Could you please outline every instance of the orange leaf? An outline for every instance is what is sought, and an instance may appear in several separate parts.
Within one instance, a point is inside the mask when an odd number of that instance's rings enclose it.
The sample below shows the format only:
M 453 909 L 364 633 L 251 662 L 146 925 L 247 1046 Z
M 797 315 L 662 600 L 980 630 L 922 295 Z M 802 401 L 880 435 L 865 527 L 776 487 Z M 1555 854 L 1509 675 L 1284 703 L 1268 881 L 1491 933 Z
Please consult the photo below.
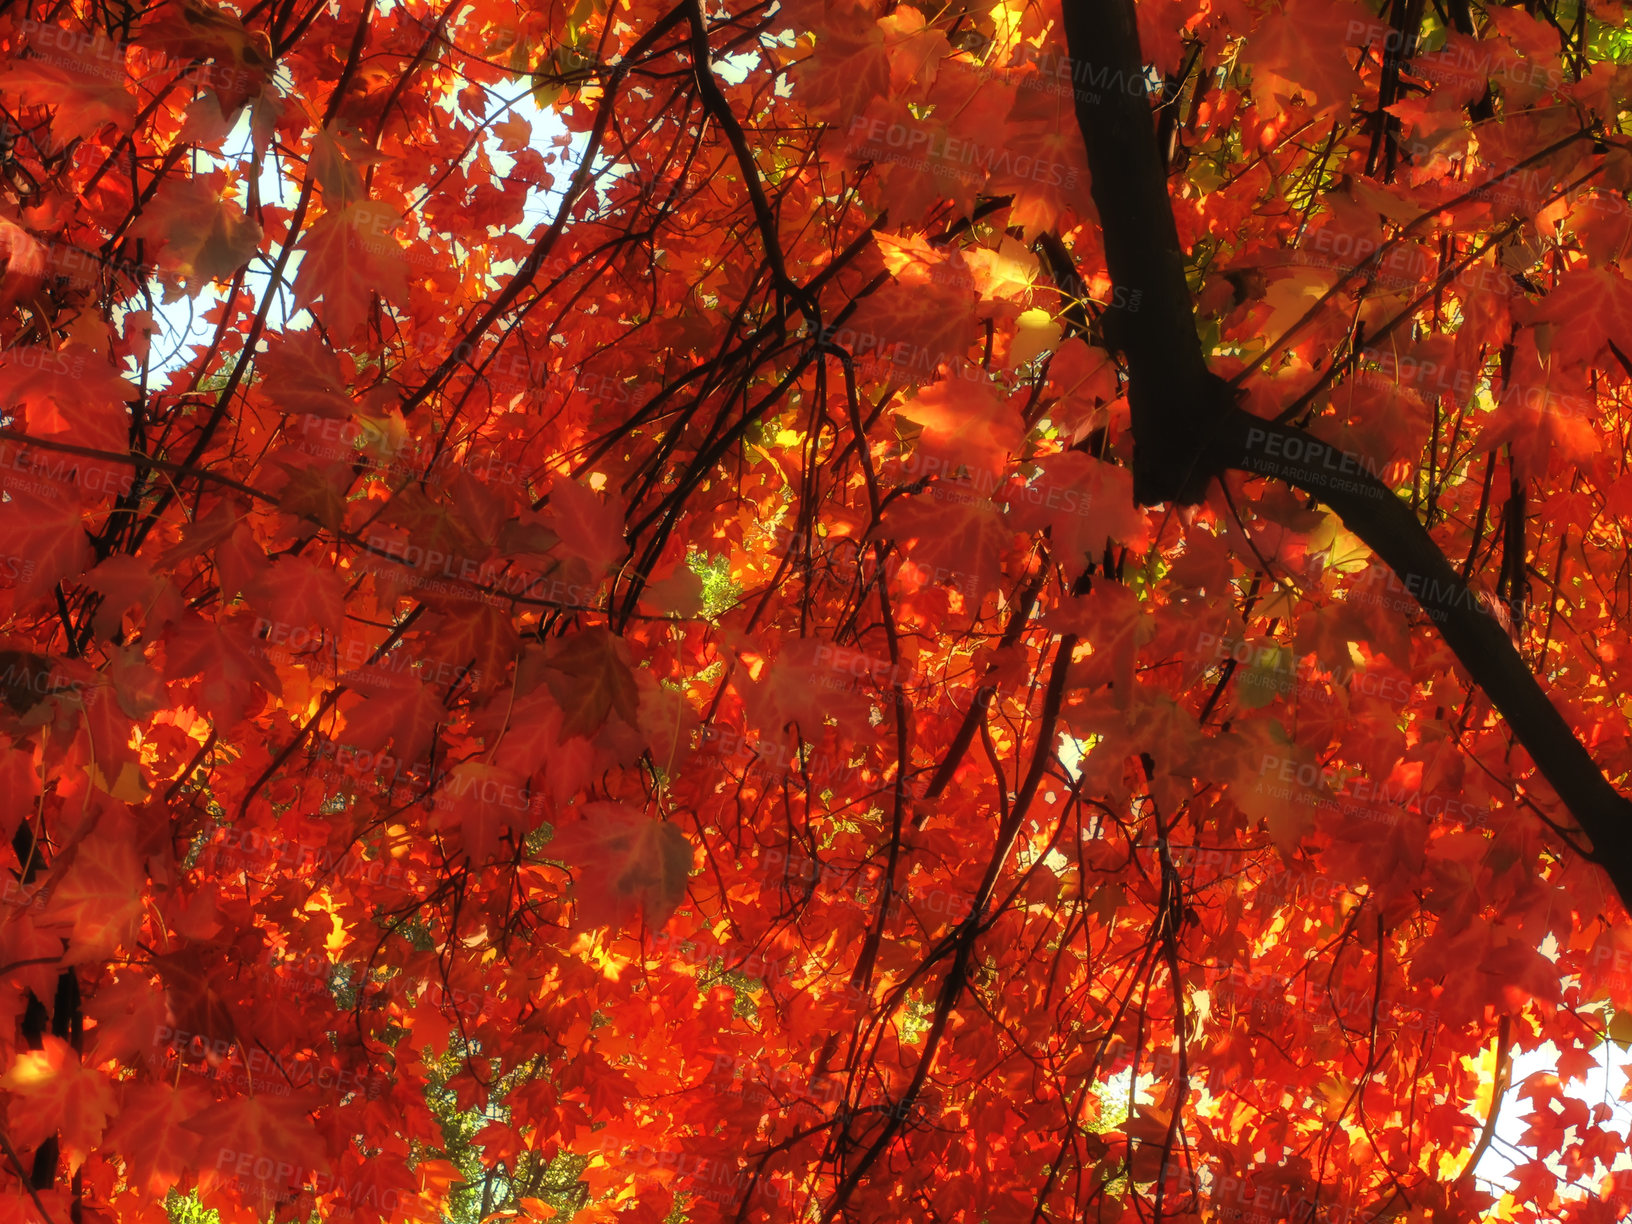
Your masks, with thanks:
M 310 1104 L 299 1097 L 283 1097 L 264 1094 L 218 1102 L 183 1124 L 185 1129 L 199 1136 L 200 1189 L 207 1191 L 233 1183 L 247 1199 L 275 1197 L 289 1187 L 298 1186 L 306 1174 L 329 1167 L 325 1146 L 312 1127 L 309 1116 Z
M 1263 100 L 1267 104 L 1273 96 L 1285 98 L 1300 89 L 1313 106 L 1324 112 L 1344 102 L 1359 83 L 1348 49 L 1389 32 L 1368 9 L 1352 0 L 1287 0 L 1282 10 L 1268 12 L 1248 40 L 1244 58 L 1257 74 L 1269 79 Z
M 18 490 L 10 493 L 8 502 L 0 506 L 0 535 L 6 553 L 16 564 L 0 569 L 0 574 L 9 573 L 15 578 L 15 606 L 22 607 L 49 596 L 59 582 L 82 574 L 95 560 L 77 501 L 64 490 L 61 496 Z
M 578 917 L 585 926 L 621 925 L 638 914 L 651 929 L 663 926 L 684 898 L 693 858 L 693 846 L 676 824 L 647 817 L 621 804 L 599 802 L 582 805 L 583 821 L 558 828 L 546 852 L 551 857 L 559 857 L 573 867 Z
M 396 303 L 406 301 L 408 289 L 408 266 L 402 249 L 391 230 L 401 221 L 397 212 L 379 201 L 361 200 L 325 214 L 307 230 L 299 245 L 304 257 L 295 279 L 294 305 L 298 309 L 323 300 L 322 316 L 335 336 L 349 339 L 361 324 L 372 297 L 376 293 Z
M 165 178 L 150 208 L 144 209 L 131 234 L 153 244 L 168 286 L 182 283 L 193 297 L 207 282 L 227 280 L 254 256 L 261 240 L 261 227 L 245 215 L 241 205 L 223 197 L 207 183 L 197 178 Z
M 919 442 L 921 456 L 913 466 L 913 474 L 954 473 L 963 466 L 991 474 L 1002 471 L 1020 448 L 1024 432 L 1018 410 L 1010 406 L 1005 396 L 988 382 L 965 379 L 948 379 L 930 385 L 898 407 L 895 412 L 925 427 Z
M 592 736 L 614 714 L 631 728 L 638 724 L 638 690 L 625 657 L 623 643 L 603 628 L 593 628 L 564 639 L 549 652 L 546 682 L 564 714 L 561 735 L 564 740 L 573 736 Z
M 41 1049 L 21 1052 L 0 1082 L 0 1087 L 20 1098 L 25 1108 L 9 1110 L 12 1142 L 26 1149 L 36 1147 L 50 1135 L 57 1134 L 70 1168 L 76 1170 L 101 1137 L 109 1119 L 117 1107 L 113 1085 L 102 1072 L 82 1064 L 71 1044 L 53 1035 L 45 1035 Z
M 69 944 L 64 963 L 75 964 L 111 957 L 118 948 L 133 946 L 141 923 L 146 878 L 132 844 L 115 828 L 102 827 L 83 840 L 61 862 L 46 911 L 48 918 L 67 927 Z
M 201 1136 L 187 1125 L 212 1105 L 209 1096 L 200 1089 L 184 1086 L 179 1088 L 160 1083 L 130 1085 L 118 1114 L 105 1136 L 105 1147 L 124 1158 L 133 1184 L 140 1185 L 149 1195 L 162 1196 L 188 1172 L 196 1169 Z

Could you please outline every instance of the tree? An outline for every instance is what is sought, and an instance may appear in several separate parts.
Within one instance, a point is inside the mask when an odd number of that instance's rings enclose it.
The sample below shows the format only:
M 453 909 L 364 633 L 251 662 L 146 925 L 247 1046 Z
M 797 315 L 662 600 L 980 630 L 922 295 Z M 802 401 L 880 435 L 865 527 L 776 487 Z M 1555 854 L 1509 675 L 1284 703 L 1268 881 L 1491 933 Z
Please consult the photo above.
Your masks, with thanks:
M 0 341 L 0 827 L 16 853 L 0 921 L 3 1200 L 19 1221 L 551 1219 L 1263 1221 L 1617 1220 L 1632 1207 L 1613 1110 L 1574 1087 L 1625 1035 L 1631 999 L 1627 560 L 1632 144 L 1621 132 L 1632 50 L 1618 4 L 1286 0 L 1284 7 L 1121 0 L 922 9 L 789 0 L 751 5 L 268 0 L 242 6 L 61 2 L 0 12 Z M 1474 1175 L 1501 1114 L 1527 1100 L 1529 1158 L 1499 1187 Z M 1558 1068 L 1513 1083 L 1513 1055 L 1550 1042 Z M 208 333 L 177 348 L 166 323 L 191 304 Z

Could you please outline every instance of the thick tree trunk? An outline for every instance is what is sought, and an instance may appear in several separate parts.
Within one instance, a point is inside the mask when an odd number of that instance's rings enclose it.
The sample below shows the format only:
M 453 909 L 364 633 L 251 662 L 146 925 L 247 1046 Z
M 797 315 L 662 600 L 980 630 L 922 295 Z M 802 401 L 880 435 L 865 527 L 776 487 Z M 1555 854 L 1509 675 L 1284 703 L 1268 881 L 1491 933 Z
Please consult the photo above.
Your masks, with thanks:
M 1129 402 L 1133 425 L 1135 497 L 1143 504 L 1201 502 L 1210 474 L 1205 471 L 1201 447 L 1207 427 L 1233 399 L 1224 383 L 1208 370 L 1194 326 L 1193 306 L 1166 186 L 1166 175 L 1145 90 L 1132 2 L 1067 2 L 1064 7 L 1078 122 L 1088 140 L 1092 195 L 1104 228 L 1107 260 L 1113 283 L 1125 292 L 1115 300 L 1139 302 L 1138 307 L 1108 314 L 1107 340 L 1124 353 L 1129 369 Z

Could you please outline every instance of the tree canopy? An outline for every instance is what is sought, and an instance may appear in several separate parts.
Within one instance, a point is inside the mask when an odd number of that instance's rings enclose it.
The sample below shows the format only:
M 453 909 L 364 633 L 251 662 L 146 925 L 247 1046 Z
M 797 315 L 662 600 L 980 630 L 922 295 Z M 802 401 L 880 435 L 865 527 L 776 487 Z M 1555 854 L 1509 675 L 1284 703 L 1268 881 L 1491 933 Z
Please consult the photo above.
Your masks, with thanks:
M 1632 1211 L 1625 1125 L 1582 1082 L 1632 1034 L 1632 684 L 1632 440 L 1632 33 L 1618 1 L 1000 0 L 993 5 L 670 0 L 15 0 L 0 14 L 0 833 L 14 851 L 0 913 L 0 1200 L 4 1224 L 491 1220 L 1282 1224 L 1613 1223 Z M 1510 1176 L 1475 1176 L 1501 1117 L 1529 1110 Z M 1548 1047 L 1556 1069 L 1515 1076 L 1515 1058 Z

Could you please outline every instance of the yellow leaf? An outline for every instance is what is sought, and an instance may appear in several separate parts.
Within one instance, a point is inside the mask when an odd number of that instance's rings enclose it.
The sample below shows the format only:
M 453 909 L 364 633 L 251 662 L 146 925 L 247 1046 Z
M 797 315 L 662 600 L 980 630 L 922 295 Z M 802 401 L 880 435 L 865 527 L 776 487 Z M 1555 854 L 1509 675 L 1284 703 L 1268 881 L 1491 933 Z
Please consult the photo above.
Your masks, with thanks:
M 1009 346 L 1008 362 L 1009 366 L 1020 366 L 1055 348 L 1061 340 L 1062 328 L 1045 310 L 1035 308 L 1023 312 L 1017 321 L 1017 330 Z

